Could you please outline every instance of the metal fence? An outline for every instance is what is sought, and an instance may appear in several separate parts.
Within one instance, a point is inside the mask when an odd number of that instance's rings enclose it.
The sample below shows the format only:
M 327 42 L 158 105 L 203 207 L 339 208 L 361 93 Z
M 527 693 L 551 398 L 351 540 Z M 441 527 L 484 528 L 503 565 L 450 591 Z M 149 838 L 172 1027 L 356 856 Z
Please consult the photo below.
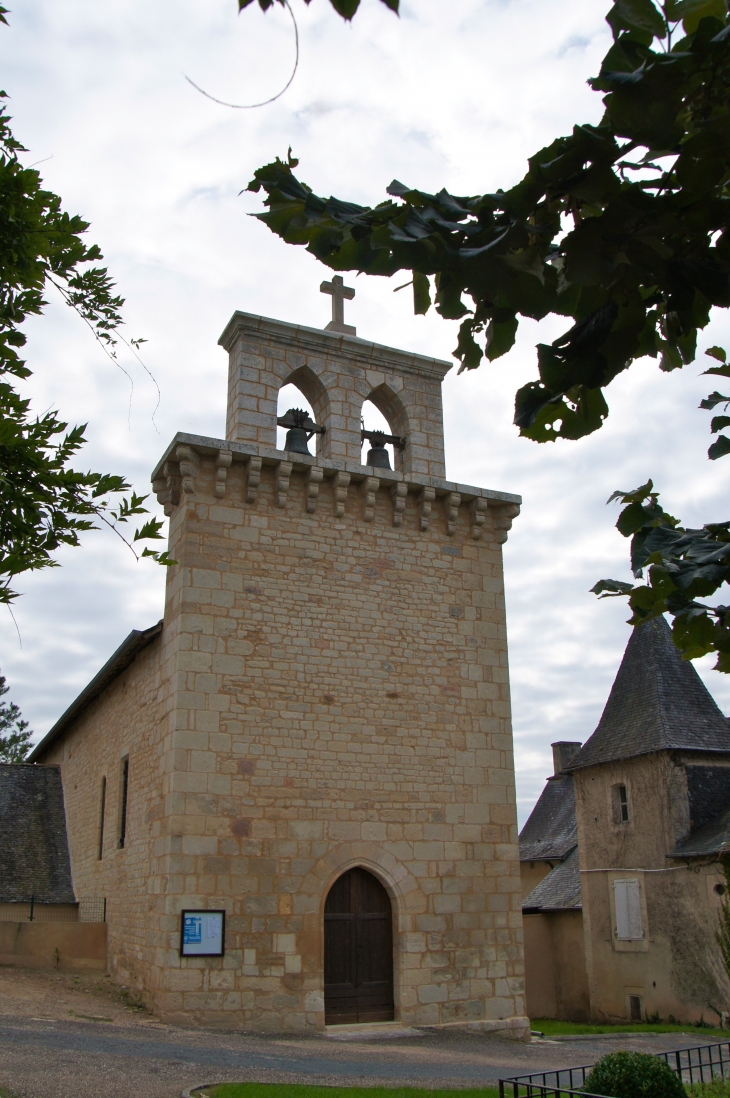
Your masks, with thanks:
M 499 1080 L 500 1098 L 561 1098 L 575 1095 L 579 1098 L 599 1098 L 584 1089 L 586 1080 L 594 1064 L 507 1078 Z M 657 1058 L 664 1060 L 685 1084 L 710 1083 L 714 1078 L 730 1076 L 730 1041 L 696 1046 L 675 1051 L 656 1053 Z
M 98 923 L 106 922 L 106 897 L 82 897 L 75 903 L 62 904 L 45 902 L 42 898 L 32 897 L 26 902 L 0 902 L 0 922 L 65 922 Z

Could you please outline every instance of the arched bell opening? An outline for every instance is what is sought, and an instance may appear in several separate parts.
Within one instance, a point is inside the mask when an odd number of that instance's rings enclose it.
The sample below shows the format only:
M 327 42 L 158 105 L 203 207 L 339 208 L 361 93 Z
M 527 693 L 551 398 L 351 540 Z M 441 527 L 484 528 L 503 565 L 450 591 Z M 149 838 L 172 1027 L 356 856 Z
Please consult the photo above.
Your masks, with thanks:
M 325 1024 L 390 1021 L 394 1019 L 393 964 L 393 916 L 391 902 L 386 889 L 373 874 L 358 865 L 343 874 L 332 884 L 326 899 L 324 915 L 324 972 Z
M 383 466 L 392 469 L 397 468 L 398 457 L 394 453 L 394 448 L 392 444 L 378 441 L 365 437 L 362 439 L 361 460 L 362 465 L 370 465 L 374 462 L 376 468 L 383 461 Z M 373 433 L 381 433 L 385 436 L 392 435 L 389 422 L 370 400 L 366 400 L 362 405 L 361 414 L 361 425 L 364 432 Z M 378 451 L 384 449 L 387 456 L 387 467 Z
M 407 439 L 409 431 L 408 417 L 405 408 L 398 397 L 385 383 L 372 391 L 363 403 L 361 413 L 363 430 L 366 434 L 380 432 L 392 438 Z M 403 471 L 405 448 L 388 441 L 364 437 L 361 458 L 362 464 L 386 467 L 398 471 Z M 383 455 L 383 449 L 387 455 L 387 466 Z
M 314 456 L 321 452 L 323 436 L 322 429 L 325 425 L 329 403 L 326 390 L 314 373 L 308 367 L 301 367 L 290 375 L 279 390 L 277 403 L 277 449 L 297 453 L 304 453 Z M 305 414 L 297 417 L 295 410 Z M 278 420 L 285 420 L 283 426 Z M 318 430 L 312 431 L 314 425 Z

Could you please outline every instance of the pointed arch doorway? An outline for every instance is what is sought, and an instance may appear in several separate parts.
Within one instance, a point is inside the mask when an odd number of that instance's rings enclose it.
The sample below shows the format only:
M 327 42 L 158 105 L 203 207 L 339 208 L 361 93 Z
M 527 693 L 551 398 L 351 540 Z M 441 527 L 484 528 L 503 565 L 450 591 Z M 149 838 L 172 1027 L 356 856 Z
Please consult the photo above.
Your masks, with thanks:
M 394 1019 L 392 914 L 391 904 L 386 890 L 373 875 L 358 866 L 345 873 L 334 882 L 326 899 L 324 919 L 325 1024 L 390 1021 Z

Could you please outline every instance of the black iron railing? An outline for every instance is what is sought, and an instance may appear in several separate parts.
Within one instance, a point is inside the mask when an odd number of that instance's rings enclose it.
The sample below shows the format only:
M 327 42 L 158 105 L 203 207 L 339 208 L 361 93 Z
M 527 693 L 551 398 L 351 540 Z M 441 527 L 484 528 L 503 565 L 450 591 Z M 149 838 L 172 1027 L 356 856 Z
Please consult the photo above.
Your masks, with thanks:
M 584 1089 L 587 1076 L 594 1065 L 590 1064 L 556 1070 L 506 1078 L 499 1080 L 500 1098 L 561 1098 L 575 1095 L 579 1098 L 599 1098 Z M 666 1052 L 656 1053 L 657 1058 L 664 1060 L 685 1084 L 710 1083 L 714 1078 L 730 1076 L 730 1042 L 719 1042 Z M 600 1040 L 598 1033 L 595 1039 Z

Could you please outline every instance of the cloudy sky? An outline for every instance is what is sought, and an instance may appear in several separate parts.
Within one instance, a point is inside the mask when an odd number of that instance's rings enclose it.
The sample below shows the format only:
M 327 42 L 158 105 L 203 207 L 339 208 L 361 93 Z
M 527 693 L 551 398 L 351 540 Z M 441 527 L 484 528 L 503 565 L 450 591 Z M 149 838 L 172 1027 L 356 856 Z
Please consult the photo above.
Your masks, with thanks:
M 184 80 L 185 73 L 216 97 L 249 104 L 276 94 L 290 75 L 294 54 L 293 23 L 285 10 L 236 12 L 236 0 L 18 0 L 0 37 L 3 77 L 17 136 L 69 211 L 84 214 L 126 301 L 127 335 L 147 338 L 143 358 L 162 390 L 159 408 L 155 386 L 130 355 L 119 356 L 127 375 L 106 359 L 80 320 L 54 299 L 44 317 L 28 326 L 29 392 L 38 411 L 54 406 L 71 422 L 89 422 L 84 462 L 94 469 L 126 473 L 139 491 L 147 491 L 151 469 L 176 430 L 223 436 L 227 357 L 216 341 L 235 308 L 320 328 L 329 320 L 329 300 L 318 292 L 325 269 L 303 251 L 286 245 L 248 215 L 261 207 L 257 195 L 239 195 L 255 168 L 294 147 L 302 177 L 319 192 L 365 203 L 379 202 L 393 177 L 413 186 L 470 194 L 509 186 L 524 174 L 526 157 L 576 123 L 600 119 L 601 100 L 585 86 L 608 46 L 604 0 L 403 0 L 400 20 L 375 0 L 364 0 L 353 25 L 343 24 L 325 0 L 292 0 L 300 33 L 301 63 L 292 87 L 276 103 L 258 110 L 229 110 L 205 99 Z M 448 475 L 454 480 L 522 494 L 525 503 L 505 549 L 518 797 L 523 821 L 551 768 L 550 741 L 586 738 L 594 730 L 629 634 L 623 603 L 597 600 L 587 590 L 600 577 L 628 578 L 625 541 L 614 531 L 615 511 L 604 503 L 614 488 L 633 488 L 652 475 L 667 507 L 693 525 L 726 517 L 730 462 L 707 463 L 708 415 L 696 408 L 708 385 L 697 365 L 665 377 L 649 360 L 612 384 L 608 425 L 585 441 L 539 446 L 519 438 L 511 424 L 513 391 L 536 374 L 534 344 L 555 338 L 565 322 L 522 322 L 517 348 L 507 357 L 461 378 L 450 372 L 444 384 Z M 0 615 L 0 667 L 38 736 L 44 733 L 132 628 L 146 628 L 162 615 L 164 576 L 150 561 L 138 564 L 113 537 L 99 532 L 60 556 L 62 568 L 24 579 L 14 618 Z M 363 338 L 449 359 L 457 326 L 434 315 L 413 317 L 408 291 L 395 295 L 389 280 L 359 278 L 348 316 Z M 730 684 L 706 665 L 698 668 L 724 711 L 730 712 Z M 730 339 L 728 321 L 719 316 L 700 346 Z

